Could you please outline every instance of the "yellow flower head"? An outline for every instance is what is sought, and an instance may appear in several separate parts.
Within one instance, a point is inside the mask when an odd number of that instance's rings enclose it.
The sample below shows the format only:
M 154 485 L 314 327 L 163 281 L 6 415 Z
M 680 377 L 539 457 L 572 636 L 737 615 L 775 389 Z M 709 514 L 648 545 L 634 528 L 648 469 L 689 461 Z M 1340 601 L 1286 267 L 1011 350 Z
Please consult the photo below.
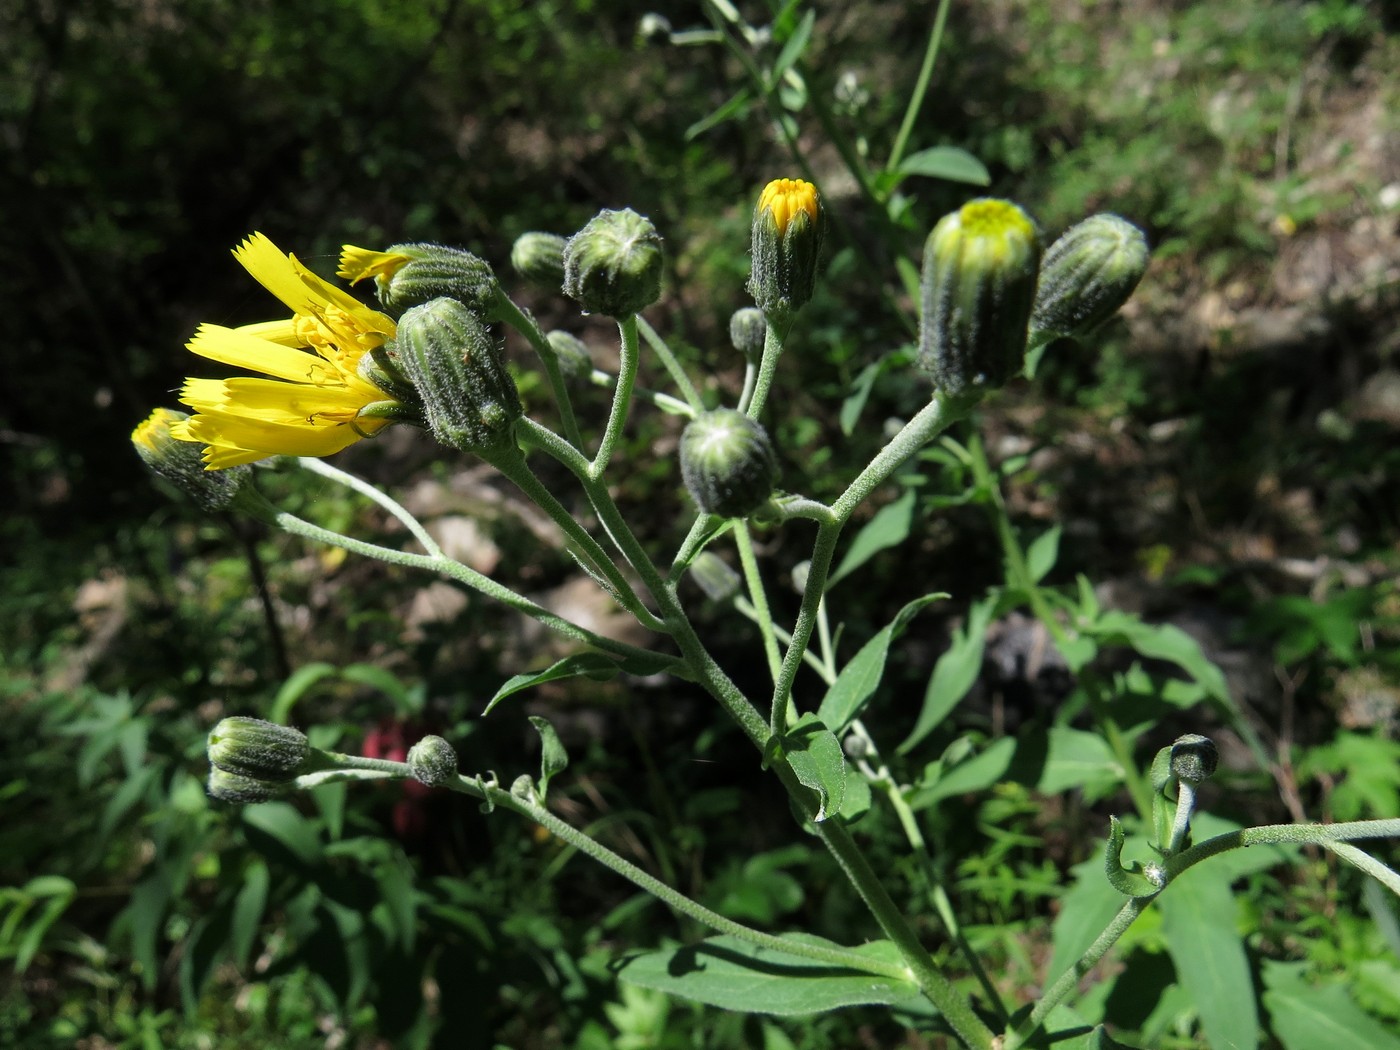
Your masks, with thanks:
M 273 378 L 239 377 L 226 380 L 191 378 L 186 380 L 179 399 L 196 412 L 189 420 L 173 422 L 169 432 L 178 439 L 205 445 L 203 460 L 207 470 L 218 470 L 275 455 L 327 456 L 379 431 L 391 421 L 380 413 L 363 415 L 368 406 L 393 409 L 393 399 L 358 373 L 361 357 L 395 336 L 395 322 L 310 272 L 293 255 L 282 253 L 266 236 L 255 232 L 233 252 L 248 272 L 293 312 L 289 319 L 231 328 L 204 323 L 187 346 L 194 354 Z
M 811 223 L 816 224 L 820 218 L 820 203 L 816 188 L 810 183 L 803 180 L 783 178 L 771 181 L 761 193 L 757 207 L 758 215 L 770 211 L 780 236 L 785 233 L 790 222 L 799 214 L 806 214 Z

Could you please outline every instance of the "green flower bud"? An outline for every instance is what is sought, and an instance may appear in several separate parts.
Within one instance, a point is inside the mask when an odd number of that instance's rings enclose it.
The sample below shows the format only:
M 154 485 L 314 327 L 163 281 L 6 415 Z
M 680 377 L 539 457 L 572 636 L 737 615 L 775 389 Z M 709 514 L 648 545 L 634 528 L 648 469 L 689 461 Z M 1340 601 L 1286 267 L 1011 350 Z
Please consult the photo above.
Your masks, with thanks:
M 769 183 L 762 192 L 755 209 L 752 227 L 752 269 L 748 287 L 758 307 L 779 327 L 786 327 L 794 313 L 812 297 L 818 272 L 826 221 L 816 188 L 804 180 L 778 179 Z
M 1150 253 L 1142 231 L 1119 216 L 1105 213 L 1090 217 L 1065 232 L 1046 252 L 1041 269 L 1032 317 L 1033 330 L 1076 338 L 1084 336 L 1112 316 L 1129 298 L 1146 271 Z
M 217 768 L 212 768 L 207 781 L 207 791 L 210 796 L 221 801 L 244 805 L 266 802 L 283 796 L 289 792 L 289 783 L 268 781 Z
M 397 315 L 410 308 L 443 297 L 454 299 L 489 318 L 494 314 L 499 287 L 492 268 L 484 260 L 465 250 L 427 243 L 395 244 L 383 252 L 344 246 L 338 275 L 355 283 L 370 276 L 374 278 L 379 302 L 391 313 Z
M 172 484 L 191 497 L 201 509 L 211 512 L 228 508 L 238 496 L 251 472 L 251 468 L 245 464 L 214 471 L 204 469 L 201 444 L 175 438 L 171 432 L 171 425 L 190 419 L 188 414 L 175 410 L 158 408 L 130 434 L 133 446 L 147 468 L 154 474 Z
M 556 330 L 547 334 L 546 339 L 555 352 L 562 372 L 567 378 L 587 378 L 591 373 L 594 366 L 587 346 L 582 340 L 567 332 Z
M 516 386 L 507 369 L 502 351 L 479 316 L 460 302 L 444 297 L 409 309 L 399 321 L 396 344 L 400 366 L 416 388 L 430 429 L 440 442 L 471 453 L 499 447 L 512 440 L 514 424 L 523 413 Z
M 742 578 L 729 564 L 712 552 L 707 550 L 699 553 L 691 563 L 688 570 L 692 578 L 709 599 L 718 603 L 729 602 L 739 593 L 742 585 Z
M 543 288 L 558 291 L 562 286 L 564 275 L 564 255 L 567 239 L 558 235 L 539 232 L 528 232 L 518 237 L 513 246 L 510 257 L 513 268 L 525 279 Z
M 1180 737 L 1172 744 L 1170 752 L 1170 774 L 1178 780 L 1193 784 L 1199 783 L 1212 776 L 1218 765 L 1218 749 L 1211 739 L 1198 734 L 1187 734 Z
M 732 345 L 750 362 L 758 362 L 761 357 L 767 335 L 767 323 L 762 311 L 754 307 L 745 307 L 735 312 L 730 319 L 729 333 Z
M 282 782 L 292 779 L 305 769 L 311 756 L 311 750 L 306 736 L 296 729 L 256 718 L 237 716 L 222 719 L 209 734 L 207 741 L 207 758 L 216 769 L 261 781 Z
M 937 390 L 956 396 L 975 386 L 997 387 L 1020 372 L 1024 363 L 1030 314 L 1034 300 L 1041 249 L 1034 222 L 1013 202 L 979 198 L 939 221 L 926 241 L 922 278 L 922 313 L 918 367 L 932 379 Z
M 440 786 L 447 783 L 458 775 L 458 761 L 456 752 L 446 740 L 439 736 L 429 735 L 415 743 L 407 754 L 407 763 L 414 779 L 428 786 Z
M 680 444 L 680 464 L 685 485 L 701 512 L 727 517 L 746 517 L 764 505 L 771 495 L 778 476 L 776 457 L 767 433 L 758 422 L 733 409 L 720 409 L 696 417 L 683 431 Z
M 629 209 L 618 211 L 604 210 L 568 240 L 563 256 L 564 268 L 563 291 L 589 311 L 621 319 L 634 315 L 660 298 L 663 263 L 662 241 L 651 221 Z
M 356 368 L 360 377 L 372 383 L 411 411 L 419 406 L 416 389 L 400 367 L 398 350 L 392 341 L 363 353 Z

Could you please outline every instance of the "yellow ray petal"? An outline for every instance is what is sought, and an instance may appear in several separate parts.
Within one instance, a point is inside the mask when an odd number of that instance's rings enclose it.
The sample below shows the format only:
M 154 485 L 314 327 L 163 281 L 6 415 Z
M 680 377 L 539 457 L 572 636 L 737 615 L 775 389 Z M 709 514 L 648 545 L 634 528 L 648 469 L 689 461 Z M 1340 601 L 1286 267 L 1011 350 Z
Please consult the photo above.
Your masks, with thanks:
M 334 382 L 340 374 L 334 366 L 315 355 L 252 336 L 240 329 L 233 329 L 205 323 L 187 345 L 192 353 L 229 365 L 248 369 L 289 381 L 317 383 Z
M 353 284 L 370 277 L 388 277 L 394 274 L 411 260 L 409 256 L 398 253 L 376 251 L 349 245 L 343 245 L 337 275 Z

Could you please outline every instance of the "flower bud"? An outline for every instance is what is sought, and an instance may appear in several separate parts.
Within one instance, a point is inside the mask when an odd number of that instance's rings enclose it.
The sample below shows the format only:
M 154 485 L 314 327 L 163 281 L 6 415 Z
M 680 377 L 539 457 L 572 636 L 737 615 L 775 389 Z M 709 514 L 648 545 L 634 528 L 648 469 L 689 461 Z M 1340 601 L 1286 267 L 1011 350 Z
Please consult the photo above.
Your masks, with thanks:
M 776 457 L 767 433 L 758 422 L 733 409 L 720 409 L 696 417 L 683 431 L 680 444 L 680 462 L 685 485 L 701 512 L 727 517 L 746 517 L 765 504 L 772 493 L 778 474 Z
M 1218 765 L 1218 749 L 1211 739 L 1202 735 L 1187 734 L 1180 737 L 1172 744 L 1170 752 L 1170 770 L 1173 777 L 1180 781 L 1196 784 L 1208 779 L 1215 771 Z
M 221 720 L 209 734 L 207 741 L 207 758 L 215 769 L 253 779 L 275 783 L 290 780 L 304 770 L 311 756 L 311 750 L 306 736 L 296 729 L 252 717 L 235 716 Z
M 254 804 L 269 801 L 288 794 L 289 783 L 268 781 L 217 768 L 211 768 L 207 783 L 207 791 L 210 796 L 222 801 L 243 805 Z
M 558 292 L 562 286 L 564 275 L 564 255 L 567 239 L 558 235 L 540 232 L 528 232 L 519 236 L 513 245 L 510 258 L 513 268 L 524 278 L 534 284 Z
M 761 357 L 767 335 L 767 323 L 762 311 L 754 307 L 745 307 L 735 312 L 730 319 L 729 333 L 732 345 L 750 362 L 758 362 Z
M 422 784 L 433 787 L 444 785 L 458 775 L 458 761 L 456 752 L 446 740 L 439 736 L 431 735 L 422 738 L 408 750 L 407 761 L 412 777 Z
M 430 429 L 440 442 L 465 451 L 480 452 L 510 442 L 515 422 L 523 414 L 517 388 L 505 365 L 504 355 L 477 314 L 455 299 L 440 298 L 408 310 L 399 321 L 396 344 L 400 366 L 416 388 Z
M 562 372 L 567 378 L 585 378 L 591 374 L 593 365 L 587 346 L 582 340 L 567 332 L 560 330 L 548 332 L 546 339 L 555 353 Z
M 730 565 L 713 552 L 706 550 L 699 553 L 691 563 L 688 570 L 692 578 L 709 599 L 718 603 L 730 602 L 740 591 L 743 579 Z
M 660 237 L 650 220 L 629 209 L 619 211 L 604 210 L 568 240 L 563 257 L 564 268 L 563 291 L 589 311 L 621 319 L 634 315 L 660 298 L 663 257 Z
M 466 250 L 426 243 L 396 244 L 381 252 L 344 245 L 337 275 L 354 283 L 369 277 L 375 278 L 377 297 L 386 310 L 397 315 L 410 308 L 443 297 L 454 299 L 487 317 L 492 316 L 499 290 L 497 279 L 488 263 Z
M 993 199 L 977 199 L 939 221 L 926 241 L 922 278 L 922 313 L 918 367 L 932 379 L 937 390 L 957 396 L 972 387 L 1001 385 L 1022 370 L 1041 251 L 1039 238 L 1032 220 L 1014 203 Z
M 225 509 L 232 504 L 247 480 L 252 469 L 245 464 L 216 471 L 205 470 L 201 445 L 175 437 L 171 431 L 173 425 L 191 419 L 187 413 L 158 407 L 132 432 L 131 439 L 136 451 L 150 472 L 174 485 L 192 498 L 201 509 L 210 512 Z
M 826 221 L 816 188 L 804 180 L 776 179 L 764 188 L 756 205 L 752 227 L 752 267 L 749 289 L 758 307 L 777 325 L 786 326 L 794 312 L 811 299 L 817 277 Z
M 1149 250 L 1142 230 L 1118 216 L 1106 213 L 1090 217 L 1067 231 L 1048 248 L 1041 268 L 1032 317 L 1032 329 L 1068 337 L 1083 337 L 1112 316 L 1130 297 L 1148 266 Z

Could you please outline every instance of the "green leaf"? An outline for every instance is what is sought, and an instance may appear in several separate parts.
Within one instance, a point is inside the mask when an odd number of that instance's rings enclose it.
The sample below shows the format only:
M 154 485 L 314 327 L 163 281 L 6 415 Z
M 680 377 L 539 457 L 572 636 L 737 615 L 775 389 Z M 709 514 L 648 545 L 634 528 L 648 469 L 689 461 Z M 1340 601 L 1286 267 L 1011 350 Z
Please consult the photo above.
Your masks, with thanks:
M 966 151 L 955 147 L 939 146 L 918 151 L 905 158 L 895 170 L 901 178 L 914 175 L 943 179 L 949 181 L 979 186 L 989 186 L 991 182 L 990 173 L 978 159 Z
M 1111 792 L 1122 785 L 1125 774 L 1108 745 L 1098 734 L 1066 727 L 1051 727 L 1048 732 L 1048 752 L 1036 789 L 1045 794 L 1056 794 L 1076 787 L 1081 788 L 1092 798 Z
M 1195 639 L 1179 628 L 1169 624 L 1153 625 L 1145 623 L 1133 615 L 1117 610 L 1108 610 L 1090 623 L 1082 626 L 1081 630 L 1103 644 L 1127 645 L 1146 658 L 1163 660 L 1177 665 L 1206 690 L 1207 694 L 1233 711 L 1233 706 L 1223 672 L 1206 657 Z
M 728 1010 L 784 1016 L 804 1016 L 855 1005 L 889 1005 L 920 998 L 916 984 L 858 971 L 844 971 L 832 965 L 755 946 L 738 938 L 724 936 L 707 939 L 699 944 L 645 953 L 628 959 L 617 972 L 621 981 Z M 855 953 L 886 961 L 900 961 L 891 943 L 882 940 L 854 948 Z M 784 938 L 811 944 L 830 944 L 816 937 L 796 934 Z
M 908 538 L 911 529 L 917 493 L 911 487 L 891 503 L 884 506 L 856 534 L 838 567 L 829 575 L 826 586 L 828 590 L 840 580 L 858 568 L 879 552 L 902 543 Z
M 381 667 L 365 663 L 356 663 L 344 667 L 340 673 L 341 677 L 350 682 L 372 688 L 382 693 L 391 700 L 398 711 L 408 714 L 416 713 L 422 708 L 424 700 L 423 696 L 407 686 L 393 673 Z
M 293 705 L 316 684 L 325 678 L 335 673 L 335 667 L 331 664 L 323 662 L 316 662 L 299 667 L 284 683 L 275 696 L 267 720 L 283 725 L 289 724 L 288 716 Z
M 292 862 L 311 867 L 321 859 L 322 847 L 317 826 L 301 814 L 287 802 L 270 802 L 241 809 L 242 820 L 249 844 L 263 854 L 280 854 Z
M 851 661 L 846 664 L 826 694 L 819 708 L 818 716 L 834 733 L 841 734 L 858 715 L 875 691 L 882 679 L 890 645 L 902 632 L 914 615 L 933 601 L 949 597 L 941 592 L 923 596 L 907 604 L 890 623 L 869 640 Z
M 843 401 L 839 414 L 839 422 L 842 433 L 849 437 L 853 432 L 860 415 L 873 389 L 874 383 L 884 370 L 884 358 L 865 367 L 851 383 L 851 391 Z
M 1011 767 L 1016 751 L 1016 739 L 1004 737 L 995 741 L 974 757 L 960 763 L 945 771 L 942 763 L 931 763 L 925 772 L 933 774 L 928 782 L 919 784 L 908 797 L 908 805 L 915 810 L 926 808 L 944 798 L 983 790 L 1001 781 Z
M 997 597 L 990 596 L 970 607 L 967 623 L 955 633 L 950 648 L 937 661 L 925 692 L 923 706 L 913 729 L 897 749 L 897 753 L 905 755 L 938 726 L 952 709 L 966 696 L 980 674 L 987 630 L 996 607 Z
M 1049 573 L 1057 561 L 1062 528 L 1058 523 L 1037 537 L 1030 545 L 1026 553 L 1027 566 L 1033 583 L 1038 583 Z
M 541 803 L 545 799 L 549 781 L 556 774 L 568 766 L 569 762 L 568 756 L 553 727 L 546 719 L 538 716 L 529 716 L 529 720 L 540 735 L 542 744 L 541 773 L 537 788 Z
M 776 85 L 787 71 L 798 61 L 808 44 L 815 21 L 815 12 L 809 10 L 797 28 L 787 40 L 768 78 L 770 85 Z
M 721 123 L 738 116 L 746 110 L 752 98 L 750 91 L 746 86 L 709 115 L 694 123 L 685 130 L 684 138 L 688 143 Z
M 576 677 L 585 677 L 597 681 L 605 681 L 615 677 L 621 669 L 617 661 L 606 654 L 594 652 L 585 652 L 566 657 L 540 672 L 514 675 L 505 682 L 487 704 L 484 714 L 488 714 L 500 702 L 510 696 L 529 688 L 550 682 Z
M 841 746 L 836 736 L 815 714 L 808 712 L 781 738 L 781 746 L 793 771 L 801 783 L 815 791 L 818 796 L 818 811 L 813 819 L 818 823 L 841 810 L 844 800 L 847 768 Z
M 1230 889 L 1230 874 L 1203 863 L 1179 875 L 1157 901 L 1163 916 L 1163 931 L 1178 979 L 1196 1004 L 1207 1041 L 1214 1050 L 1253 1050 L 1258 1044 L 1259 1027 L 1254 990 L 1247 956 L 1236 926 L 1236 904 Z
M 1286 1050 L 1314 1050 L 1324 1047 L 1364 1048 L 1368 1050 L 1400 1050 L 1400 1037 L 1395 1030 L 1361 1009 L 1343 984 L 1335 981 L 1320 985 L 1309 984 L 1305 978 L 1307 964 L 1263 960 L 1262 975 L 1265 988 L 1263 1002 L 1270 1018 L 1270 1027 Z
M 250 860 L 243 872 L 243 883 L 235 898 L 232 910 L 229 936 L 231 959 L 240 971 L 245 970 L 266 906 L 270 884 L 270 873 L 265 861 L 255 857 Z

